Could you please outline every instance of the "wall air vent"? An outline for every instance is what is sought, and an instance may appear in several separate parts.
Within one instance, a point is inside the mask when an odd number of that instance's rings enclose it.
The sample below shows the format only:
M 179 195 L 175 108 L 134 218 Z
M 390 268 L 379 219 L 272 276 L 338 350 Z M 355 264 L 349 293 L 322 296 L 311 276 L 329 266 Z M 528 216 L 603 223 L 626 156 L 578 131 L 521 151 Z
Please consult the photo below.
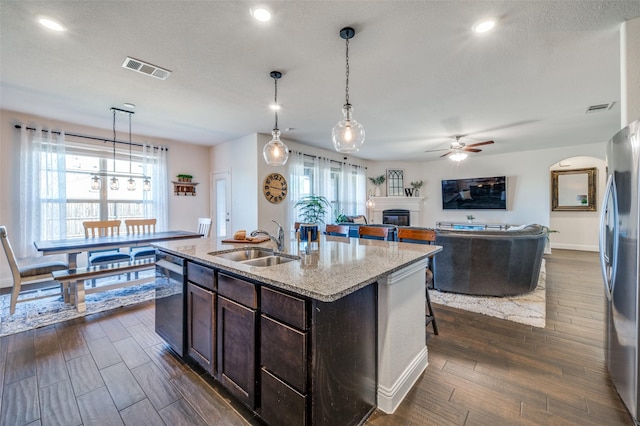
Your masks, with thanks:
M 590 106 L 586 109 L 585 114 L 609 110 L 614 106 L 615 102 L 610 102 L 612 103 L 594 105 Z
M 157 78 L 162 80 L 166 80 L 170 75 L 171 71 L 156 66 L 134 58 L 127 57 L 121 67 L 128 69 Z

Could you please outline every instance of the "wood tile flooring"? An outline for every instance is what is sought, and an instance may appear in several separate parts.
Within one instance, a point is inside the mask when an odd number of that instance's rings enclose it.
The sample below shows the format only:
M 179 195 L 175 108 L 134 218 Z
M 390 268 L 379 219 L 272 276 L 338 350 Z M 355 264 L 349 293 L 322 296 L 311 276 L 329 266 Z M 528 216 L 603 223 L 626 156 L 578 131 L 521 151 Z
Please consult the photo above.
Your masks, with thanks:
M 555 250 L 547 259 L 547 327 L 541 329 L 442 306 L 434 306 L 440 334 L 428 336 L 429 366 L 394 415 L 375 412 L 366 424 L 378 425 L 633 425 L 612 385 L 604 364 L 604 298 L 596 253 Z M 224 391 L 178 360 L 153 331 L 154 307 L 152 302 L 0 338 L 0 425 L 236 425 L 260 423 L 242 407 L 234 403 Z

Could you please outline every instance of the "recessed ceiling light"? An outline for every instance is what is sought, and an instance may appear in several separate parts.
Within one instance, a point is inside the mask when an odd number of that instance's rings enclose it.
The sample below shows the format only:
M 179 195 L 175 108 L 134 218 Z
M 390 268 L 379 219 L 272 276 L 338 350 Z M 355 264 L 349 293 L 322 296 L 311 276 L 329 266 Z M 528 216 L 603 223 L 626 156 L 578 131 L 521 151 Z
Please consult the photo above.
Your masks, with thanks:
M 256 8 L 254 8 L 250 9 L 250 12 L 253 17 L 257 20 L 261 22 L 266 22 L 270 20 L 271 19 L 271 15 L 270 11 L 264 8 L 260 7 Z
M 275 110 L 276 111 L 281 109 L 281 106 L 278 104 L 271 103 L 273 104 L 269 104 L 271 105 L 269 106 L 271 110 Z
M 66 27 L 65 27 L 57 21 L 54 20 L 49 18 L 44 17 L 40 17 L 42 18 L 39 18 L 39 23 L 45 27 L 51 30 L 61 32 L 66 31 Z
M 135 109 L 136 105 L 132 103 L 126 102 L 122 104 L 124 105 L 123 106 L 127 108 L 134 109 Z
M 472 27 L 472 30 L 477 33 L 484 33 L 492 30 L 495 26 L 495 21 L 491 20 L 485 20 L 487 21 L 482 21 L 476 24 Z

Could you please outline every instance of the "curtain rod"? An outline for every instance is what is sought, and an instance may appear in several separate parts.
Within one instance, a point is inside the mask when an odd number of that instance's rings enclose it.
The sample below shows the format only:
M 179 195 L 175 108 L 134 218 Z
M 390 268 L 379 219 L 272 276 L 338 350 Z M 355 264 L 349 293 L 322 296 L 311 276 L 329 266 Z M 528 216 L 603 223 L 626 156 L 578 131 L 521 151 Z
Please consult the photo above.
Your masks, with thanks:
M 113 139 L 107 139 L 98 137 L 65 132 L 65 135 L 99 141 L 113 143 L 114 141 Z M 115 143 L 140 147 L 144 146 L 143 144 L 132 142 L 115 140 Z M 56 131 L 44 129 L 42 131 L 46 132 L 50 132 L 54 134 L 60 135 L 61 131 Z M 31 131 L 35 131 L 38 129 L 34 128 L 25 126 L 25 129 Z M 15 129 L 20 129 L 23 127 L 19 124 L 15 124 Z M 154 149 L 158 149 L 161 147 L 153 146 Z M 163 149 L 168 150 L 168 148 L 166 147 Z
M 292 150 L 291 152 L 298 153 L 304 156 L 306 156 L 312 158 L 323 158 L 327 159 L 331 162 L 337 163 L 340 164 L 345 164 L 358 168 L 362 168 L 367 169 L 367 167 L 351 163 L 347 163 L 346 161 L 342 161 L 331 159 L 326 157 L 322 157 L 305 153 L 300 151 L 296 151 Z

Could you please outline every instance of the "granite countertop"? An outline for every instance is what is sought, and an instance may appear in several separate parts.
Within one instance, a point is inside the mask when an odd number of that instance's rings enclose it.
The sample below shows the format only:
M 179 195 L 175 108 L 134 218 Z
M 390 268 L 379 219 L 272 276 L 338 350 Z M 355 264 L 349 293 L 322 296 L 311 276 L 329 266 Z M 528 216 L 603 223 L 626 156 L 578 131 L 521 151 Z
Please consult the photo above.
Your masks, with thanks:
M 325 302 L 332 302 L 409 265 L 422 260 L 442 250 L 442 246 L 391 242 L 353 238 L 326 236 L 322 234 L 319 246 L 315 242 L 310 245 L 313 249 L 309 255 L 305 254 L 305 242 L 290 241 L 285 247 L 285 254 L 299 256 L 300 260 L 267 267 L 251 266 L 221 258 L 214 255 L 246 247 L 264 247 L 275 249 L 275 244 L 270 241 L 258 244 L 244 244 L 240 243 L 222 244 L 211 238 L 205 238 L 153 243 L 155 247 L 184 258 L 197 261 L 250 279 L 255 280 L 310 298 Z

